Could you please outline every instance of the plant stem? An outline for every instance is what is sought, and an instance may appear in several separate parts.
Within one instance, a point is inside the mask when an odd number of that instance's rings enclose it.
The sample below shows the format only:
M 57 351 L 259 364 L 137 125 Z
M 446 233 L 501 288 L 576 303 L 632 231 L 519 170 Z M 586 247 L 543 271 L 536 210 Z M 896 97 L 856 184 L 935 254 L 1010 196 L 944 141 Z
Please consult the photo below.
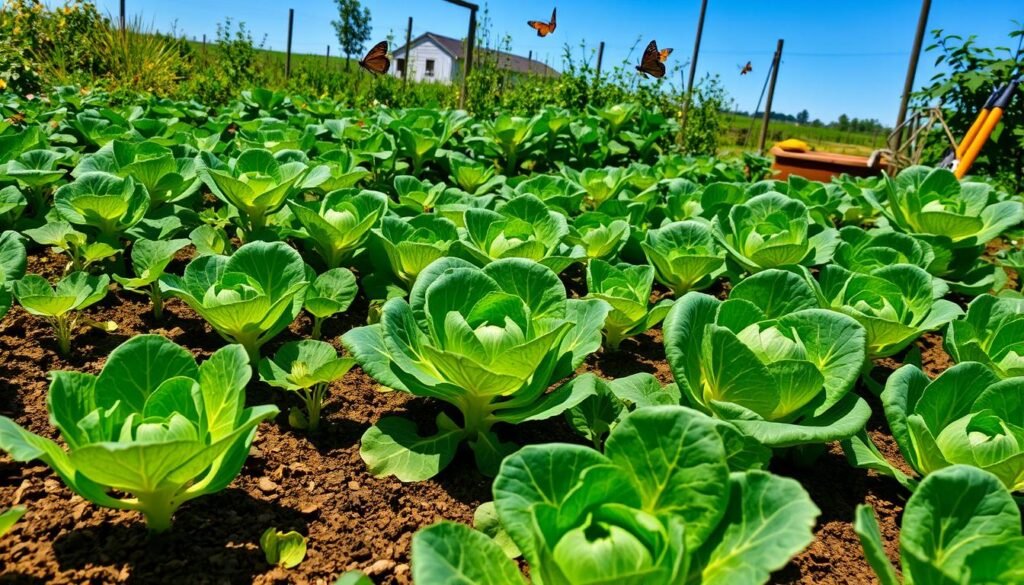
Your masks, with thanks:
M 478 434 L 489 430 L 493 424 L 491 417 L 493 410 L 493 405 L 490 398 L 470 397 L 464 399 L 459 406 L 464 418 L 463 425 L 467 439 L 472 440 L 476 438 Z
M 52 323 L 58 343 L 58 349 L 61 355 L 67 357 L 70 353 L 72 332 L 77 319 L 68 314 L 52 318 Z
M 307 430 L 311 433 L 316 433 L 319 429 L 322 408 L 327 389 L 327 384 L 318 384 L 311 389 L 303 389 L 303 398 L 307 412 L 307 419 L 308 425 Z
M 154 320 L 161 321 L 163 313 L 163 297 L 158 282 L 155 282 L 150 285 L 150 295 L 153 307 Z
M 171 519 L 177 507 L 173 502 L 171 494 L 163 492 L 157 492 L 152 494 L 140 495 L 137 498 L 139 505 L 139 509 L 145 517 L 147 528 L 154 533 L 163 533 L 171 527 Z
M 318 317 L 314 317 L 314 323 L 312 332 L 310 337 L 314 340 L 318 340 L 321 339 L 321 330 L 324 319 Z

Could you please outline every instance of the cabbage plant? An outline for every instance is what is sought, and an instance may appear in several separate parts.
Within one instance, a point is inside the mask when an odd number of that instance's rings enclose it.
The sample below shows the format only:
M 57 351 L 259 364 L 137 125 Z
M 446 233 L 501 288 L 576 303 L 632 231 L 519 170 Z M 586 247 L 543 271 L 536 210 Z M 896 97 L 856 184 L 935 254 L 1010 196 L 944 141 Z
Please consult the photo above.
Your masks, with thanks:
M 258 361 L 260 347 L 282 331 L 295 320 L 302 307 L 305 292 L 309 279 L 307 268 L 298 252 L 283 243 L 252 242 L 241 246 L 231 257 L 211 255 L 198 257 L 187 264 L 182 277 L 164 274 L 159 281 L 163 293 L 181 299 L 209 323 L 212 328 L 228 342 L 242 345 L 254 363 Z
M 352 358 L 340 358 L 333 346 L 325 342 L 313 340 L 303 340 L 284 344 L 272 358 L 263 358 L 260 362 L 258 368 L 261 380 L 270 385 L 299 395 L 303 402 L 305 410 L 291 409 L 289 416 L 289 422 L 293 427 L 316 432 L 319 428 L 323 403 L 331 383 L 342 378 L 356 363 Z
M 631 230 L 629 222 L 625 219 L 611 216 L 600 212 L 586 212 L 574 218 L 569 227 L 569 232 L 565 238 L 566 242 L 581 249 L 587 259 L 597 259 L 610 260 L 616 258 L 620 251 L 629 239 Z
M 893 178 L 884 177 L 884 200 L 880 200 L 870 191 L 865 192 L 894 228 L 904 232 L 948 240 L 956 248 L 981 246 L 1024 219 L 1024 204 L 1011 199 L 998 200 L 995 190 L 990 184 L 958 180 L 948 169 L 914 166 L 903 170 Z
M 950 368 L 932 380 L 915 365 L 904 365 L 890 376 L 881 395 L 886 417 L 903 457 L 922 477 L 954 464 L 972 465 L 992 473 L 1009 489 L 1016 492 L 1024 491 L 1024 399 L 1024 378 L 1002 379 L 984 364 L 965 361 Z
M 927 270 L 935 260 L 935 253 L 931 245 L 924 241 L 904 233 L 883 229 L 865 230 L 856 226 L 846 226 L 839 230 L 841 240 L 836 247 L 833 259 L 834 263 L 854 272 L 869 273 L 876 269 L 897 264 L 910 264 Z
M 867 351 L 869 359 L 893 356 L 926 332 L 937 330 L 962 314 L 958 305 L 942 298 L 948 291 L 948 286 L 921 268 L 907 264 L 893 264 L 874 269 L 867 273 L 852 272 L 838 265 L 828 265 L 822 268 L 816 282 L 805 269 L 806 278 L 814 287 L 822 305 L 854 318 L 864 327 L 867 337 Z
M 680 583 L 754 585 L 763 583 L 813 540 L 812 528 L 820 512 L 797 481 L 761 471 L 729 473 L 724 443 L 711 419 L 696 411 L 677 406 L 643 408 L 627 416 L 610 434 L 604 453 L 582 446 L 558 443 L 525 447 L 505 460 L 493 485 L 494 507 L 501 529 L 525 558 L 533 583 L 574 585 L 611 584 L 675 585 Z M 465 525 L 443 522 L 416 532 L 412 545 L 412 573 L 417 583 L 471 582 L 492 585 L 524 584 L 519 568 L 495 540 Z
M 457 228 L 450 220 L 434 215 L 421 215 L 408 219 L 384 216 L 379 227 L 371 231 L 385 256 L 386 261 L 395 277 L 407 288 L 411 287 L 419 274 L 430 264 L 440 258 L 447 256 L 449 250 L 459 237 Z
M 1021 515 L 1017 503 L 993 475 L 969 466 L 955 465 L 930 474 L 905 504 L 899 538 L 900 564 L 904 584 L 946 583 L 981 584 L 1017 584 L 1022 582 L 1022 559 L 1024 555 L 1024 537 L 1021 533 Z M 857 507 L 854 529 L 861 541 L 866 558 L 882 585 L 899 585 L 900 581 L 887 556 L 878 523 L 871 505 L 862 504 Z
M 665 317 L 673 302 L 671 299 L 664 299 L 652 305 L 650 301 L 655 269 L 647 265 L 633 266 L 626 264 L 615 266 L 601 260 L 592 260 L 587 267 L 587 298 L 595 298 L 605 301 L 611 308 L 605 321 L 603 330 L 605 347 L 616 351 L 623 340 L 645 332 L 659 324 Z
M 373 191 L 359 191 L 352 188 L 328 193 L 321 201 L 307 202 L 288 201 L 288 207 L 303 229 L 295 234 L 308 241 L 329 269 L 339 267 L 363 247 L 370 234 L 370 230 L 378 225 L 381 217 L 386 213 L 388 200 L 385 194 Z
M 493 428 L 498 422 L 511 424 L 550 418 L 577 404 L 593 391 L 593 376 L 578 377 L 548 393 L 549 387 L 572 373 L 601 344 L 600 332 L 610 307 L 597 299 L 567 299 L 565 288 L 553 271 L 532 261 L 516 258 L 497 260 L 480 269 L 458 258 L 446 258 L 431 264 L 414 284 L 409 301 L 394 297 L 383 305 L 380 323 L 351 330 L 341 338 L 344 345 L 368 374 L 385 386 L 419 396 L 439 399 L 457 407 L 463 420 L 456 422 L 443 413 L 437 417 L 437 434 L 420 437 L 410 420 L 387 416 L 363 434 L 361 455 L 374 475 L 395 475 L 404 482 L 431 478 L 450 463 L 458 445 L 467 440 L 482 471 L 494 475 L 502 457 L 515 449 L 512 444 L 500 441 Z
M 310 167 L 307 163 L 298 161 L 281 162 L 268 150 L 256 148 L 245 150 L 229 163 L 225 163 L 211 153 L 205 152 L 201 154 L 201 166 L 200 175 L 207 186 L 219 199 L 237 208 L 244 228 L 248 234 L 265 228 L 270 215 L 281 209 L 289 198 L 303 190 L 315 188 L 329 177 L 329 170 L 324 166 Z
M 194 157 L 185 157 L 177 158 L 171 149 L 153 142 L 133 142 L 122 140 L 112 140 L 98 151 L 83 158 L 73 171 L 71 176 L 78 177 L 89 172 L 104 172 L 124 178 L 131 177 L 146 188 L 153 207 L 182 200 L 196 192 L 201 184 L 197 171 L 196 161 Z
M 130 178 L 122 178 L 103 172 L 91 172 L 80 175 L 74 182 L 64 185 L 54 193 L 54 206 L 60 218 L 75 225 L 86 226 L 95 230 L 102 240 L 113 243 L 121 237 L 126 231 L 141 222 L 150 206 L 150 198 L 144 186 Z
M 60 353 L 66 356 L 70 354 L 72 337 L 79 327 L 85 325 L 108 332 L 116 331 L 117 325 L 111 321 L 97 322 L 82 314 L 82 310 L 106 298 L 110 281 L 107 275 L 92 275 L 82 272 L 74 272 L 59 280 L 54 287 L 42 276 L 30 273 L 19 280 L 13 282 L 13 292 L 20 305 L 30 314 L 41 318 L 50 324 L 53 329 Z
M 159 280 L 167 266 L 178 252 L 190 244 L 188 239 L 162 240 L 155 241 L 141 238 L 132 243 L 131 260 L 135 277 L 126 277 L 115 274 L 113 278 L 127 290 L 138 292 L 143 292 L 149 295 L 152 304 L 154 318 L 158 320 L 162 319 L 163 311 L 163 294 L 160 288 Z
M 800 201 L 775 192 L 769 192 L 753 197 L 744 203 L 724 208 L 711 220 L 715 235 L 728 252 L 730 259 L 734 261 L 745 271 L 753 273 L 766 269 L 792 265 L 814 266 L 829 262 L 839 241 L 838 232 L 832 228 L 824 228 L 814 223 L 805 205 Z
M 1011 198 L 1000 198 L 992 186 L 984 183 L 957 180 L 953 173 L 946 169 L 915 166 L 902 171 L 894 178 L 884 177 L 880 191 L 865 190 L 864 194 L 886 219 L 892 228 L 915 236 L 932 246 L 936 258 L 928 267 L 929 272 L 944 279 L 958 292 L 974 295 L 1000 288 L 1005 275 L 993 265 L 980 260 L 986 244 L 1024 219 L 1024 204 Z
M 862 428 L 870 415 L 869 406 L 851 390 L 866 359 L 866 332 L 853 317 L 820 308 L 813 289 L 799 276 L 789 271 L 765 270 L 736 284 L 726 302 L 702 293 L 690 292 L 675 302 L 663 325 L 666 357 L 686 403 L 732 423 L 745 433 L 771 448 L 830 441 L 850 437 Z
M 995 296 L 986 294 L 975 298 L 969 306 L 965 316 L 951 323 L 944 338 L 944 349 L 958 363 L 972 361 L 985 364 L 1002 378 L 1024 376 L 1024 298 L 1004 295 Z
M 158 335 L 137 335 L 112 351 L 99 375 L 69 371 L 53 371 L 47 402 L 50 418 L 67 449 L 47 438 L 27 431 L 8 418 L 0 416 L 0 448 L 16 461 L 39 460 L 51 467 L 71 491 L 100 506 L 141 512 L 150 531 L 161 532 L 170 528 L 173 515 L 184 502 L 225 489 L 242 468 L 259 423 L 278 414 L 275 405 L 245 407 L 245 387 L 252 374 L 244 350 L 237 344 L 220 349 L 199 367 L 189 351 Z
M 726 251 L 716 241 L 711 231 L 704 223 L 690 220 L 666 224 L 660 228 L 648 230 L 644 241 L 640 244 L 648 260 L 654 268 L 656 277 L 659 282 L 670 288 L 678 298 L 692 290 L 700 290 L 708 287 L 726 270 L 725 263 Z
M 521 195 L 508 202 L 497 211 L 475 208 L 465 210 L 465 229 L 460 231 L 460 240 L 453 250 L 454 254 L 480 265 L 503 258 L 523 258 L 538 262 L 558 273 L 585 256 L 580 247 L 571 248 L 563 242 L 570 231 L 566 218 L 560 213 L 547 208 L 542 201 L 531 195 Z

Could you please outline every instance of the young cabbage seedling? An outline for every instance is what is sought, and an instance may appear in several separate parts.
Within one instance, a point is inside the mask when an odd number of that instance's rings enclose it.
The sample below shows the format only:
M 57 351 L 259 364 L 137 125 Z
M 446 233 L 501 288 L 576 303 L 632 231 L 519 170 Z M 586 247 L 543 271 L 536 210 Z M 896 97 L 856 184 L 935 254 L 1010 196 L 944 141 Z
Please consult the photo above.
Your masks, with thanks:
M 53 326 L 60 353 L 65 356 L 70 353 L 72 336 L 81 324 L 109 332 L 115 331 L 118 327 L 113 321 L 98 322 L 85 317 L 80 311 L 106 298 L 110 278 L 105 275 L 90 275 L 83 272 L 74 272 L 59 281 L 53 288 L 44 277 L 34 274 L 30 274 L 13 283 L 14 294 L 18 301 L 28 313 L 41 317 Z
M 613 351 L 617 350 L 623 340 L 645 332 L 660 323 L 666 316 L 673 303 L 673 299 L 664 299 L 653 305 L 650 304 L 651 290 L 655 271 L 650 265 L 632 266 L 624 264 L 617 267 L 596 258 L 589 263 L 587 270 L 588 298 L 596 298 L 604 301 L 612 307 L 604 324 L 605 347 Z
M 33 229 L 24 230 L 24 234 L 39 244 L 50 246 L 69 257 L 70 261 L 65 271 L 69 272 L 78 271 L 86 271 L 94 264 L 112 257 L 122 251 L 108 243 L 100 241 L 89 241 L 88 236 L 84 233 L 77 230 L 69 223 L 65 221 L 53 221 Z
M 163 297 L 158 280 L 163 274 L 166 267 L 178 252 L 191 242 L 186 239 L 180 239 L 155 241 L 144 239 L 139 239 L 133 244 L 131 254 L 132 267 L 137 277 L 132 278 L 116 275 L 112 277 L 127 290 L 138 292 L 143 292 L 149 295 L 153 306 L 154 318 L 158 321 L 162 319 Z
M 299 394 L 304 403 L 305 412 L 292 408 L 289 415 L 289 422 L 293 427 L 316 432 L 319 428 L 323 403 L 330 384 L 342 378 L 355 364 L 355 359 L 339 357 L 335 348 L 326 342 L 311 340 L 303 340 L 284 344 L 272 358 L 264 358 L 258 366 L 261 380 L 273 386 Z
M 315 340 L 320 339 L 323 322 L 334 315 L 343 312 L 348 309 L 358 292 L 358 285 L 355 277 L 352 272 L 344 268 L 336 268 L 323 273 L 317 277 L 306 291 L 304 307 L 314 318 L 314 324 L 311 336 Z
M 296 531 L 282 532 L 273 527 L 264 531 L 260 538 L 260 546 L 264 553 L 267 563 L 285 568 L 293 568 L 297 566 L 304 560 L 307 549 L 307 539 Z

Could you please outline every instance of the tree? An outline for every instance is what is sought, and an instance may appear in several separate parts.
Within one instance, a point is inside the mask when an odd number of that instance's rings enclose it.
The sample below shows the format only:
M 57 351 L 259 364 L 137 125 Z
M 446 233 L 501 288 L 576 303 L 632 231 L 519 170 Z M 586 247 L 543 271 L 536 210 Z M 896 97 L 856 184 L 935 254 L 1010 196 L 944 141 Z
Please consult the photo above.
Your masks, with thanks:
M 364 44 L 370 39 L 371 29 L 370 25 L 371 19 L 370 10 L 361 6 L 360 0 L 335 0 L 338 9 L 339 19 L 332 22 L 342 51 L 346 56 L 346 70 L 348 70 L 352 55 L 360 55 L 364 49 Z
M 809 120 L 809 113 L 807 109 L 802 109 L 796 116 L 796 121 L 800 124 L 806 124 Z

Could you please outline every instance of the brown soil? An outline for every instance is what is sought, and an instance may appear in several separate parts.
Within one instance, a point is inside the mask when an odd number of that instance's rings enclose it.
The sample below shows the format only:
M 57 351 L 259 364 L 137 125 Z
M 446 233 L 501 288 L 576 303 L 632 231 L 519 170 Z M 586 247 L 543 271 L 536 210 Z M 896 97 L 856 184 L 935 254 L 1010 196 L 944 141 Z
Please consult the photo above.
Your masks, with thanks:
M 358 455 L 360 435 L 383 415 L 407 414 L 426 426 L 435 417 L 437 404 L 398 393 L 383 393 L 358 368 L 330 391 L 322 433 L 312 437 L 288 427 L 286 410 L 297 402 L 257 381 L 250 385 L 249 404 L 276 403 L 283 414 L 261 428 L 241 474 L 225 492 L 196 499 L 180 508 L 171 532 L 149 537 L 138 514 L 100 508 L 70 493 L 44 464 L 18 464 L 0 453 L 0 508 L 23 503 L 29 512 L 0 543 L 0 583 L 330 583 L 344 570 L 363 569 L 381 584 L 409 584 L 409 546 L 413 532 L 443 518 L 471 524 L 474 507 L 490 498 L 490 481 L 477 472 L 470 456 L 462 453 L 437 479 L 411 484 L 369 475 Z M 47 371 L 58 369 L 98 372 L 108 352 L 131 336 L 149 332 L 163 334 L 203 359 L 224 343 L 192 310 L 174 299 L 167 303 L 164 323 L 153 322 L 147 297 L 118 291 L 87 312 L 93 319 L 114 320 L 120 327 L 113 335 L 91 330 L 78 333 L 71 358 L 61 358 L 55 352 L 55 340 L 45 324 L 15 307 L 0 325 L 0 412 L 36 433 L 56 438 L 46 410 Z M 822 511 L 812 545 L 773 577 L 772 583 L 844 584 L 876 582 L 850 524 L 857 504 L 866 502 L 876 507 L 890 559 L 897 561 L 898 523 L 906 495 L 894 480 L 850 467 L 837 445 L 831 445 L 813 466 L 798 466 L 783 459 L 773 462 L 772 471 L 799 479 Z M 644 370 L 670 383 L 659 329 L 623 343 L 620 352 L 591 356 L 584 369 L 615 378 Z M 257 543 L 261 532 L 271 526 L 308 535 L 308 556 L 301 565 L 288 571 L 268 566 Z M 504 430 L 505 438 L 519 442 L 581 441 L 560 418 Z M 366 321 L 366 299 L 359 299 L 346 316 L 326 322 L 323 338 L 336 341 L 339 334 Z M 880 414 L 870 421 L 870 434 L 887 458 L 906 468 Z M 918 343 L 930 374 L 949 366 L 938 336 L 928 335 Z M 312 325 L 304 315 L 264 351 L 271 352 L 285 341 L 307 336 Z M 61 259 L 45 254 L 32 257 L 29 270 L 53 276 L 63 268 Z M 900 363 L 890 358 L 879 365 L 893 369 Z M 878 413 L 877 399 L 861 388 Z

